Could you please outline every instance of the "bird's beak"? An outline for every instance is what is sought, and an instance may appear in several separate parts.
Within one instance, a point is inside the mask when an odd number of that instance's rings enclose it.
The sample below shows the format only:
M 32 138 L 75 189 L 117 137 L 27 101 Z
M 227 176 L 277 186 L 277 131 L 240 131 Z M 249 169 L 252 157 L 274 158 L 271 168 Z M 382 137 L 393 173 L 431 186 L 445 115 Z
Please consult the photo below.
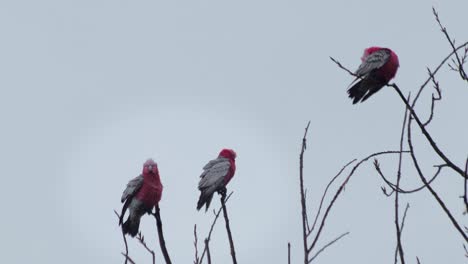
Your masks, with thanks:
M 150 165 L 149 164 L 148 169 L 151 173 L 153 171 L 153 167 L 154 166 Z

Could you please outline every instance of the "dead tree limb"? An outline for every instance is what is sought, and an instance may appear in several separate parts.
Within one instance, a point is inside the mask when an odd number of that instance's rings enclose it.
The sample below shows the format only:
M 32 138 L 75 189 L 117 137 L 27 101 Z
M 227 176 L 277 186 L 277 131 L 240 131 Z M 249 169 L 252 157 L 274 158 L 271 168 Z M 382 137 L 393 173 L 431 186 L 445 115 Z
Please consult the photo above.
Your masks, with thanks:
M 125 246 L 125 253 L 122 252 L 122 254 L 125 258 L 124 264 L 127 264 L 128 262 L 129 261 L 134 264 L 134 261 L 129 257 L 128 244 L 124 233 L 122 229 L 121 229 L 124 242 Z M 120 216 L 119 214 L 115 209 L 114 212 L 119 220 L 120 222 Z
M 162 222 L 160 214 L 160 209 L 158 204 L 155 208 L 155 213 L 153 213 L 154 216 L 156 220 L 156 222 L 158 233 L 159 242 L 162 254 L 163 254 L 166 264 L 170 264 L 172 263 L 167 250 L 166 243 L 164 237 L 162 225 Z
M 347 232 L 342 234 L 333 240 L 328 243 L 320 249 L 317 252 L 309 261 L 308 263 L 310 263 L 321 253 L 327 248 L 332 245 L 338 241 L 342 238 L 349 234 L 349 232 Z
M 430 192 L 439 204 L 443 210 L 449 218 L 452 224 L 464 239 L 468 244 L 468 237 L 447 207 L 440 197 L 435 191 L 428 183 L 420 167 L 414 151 L 414 147 L 412 142 L 411 125 L 412 118 L 410 117 L 407 127 L 407 134 L 408 145 L 410 149 L 411 158 L 420 178 Z
M 355 165 L 347 177 L 340 186 L 329 204 L 322 219 L 318 230 L 311 245 L 307 250 L 309 252 L 313 250 L 317 243 L 319 239 L 324 227 L 326 223 L 327 218 L 330 212 L 338 198 L 343 191 L 346 185 L 349 181 L 352 176 L 360 165 L 372 158 L 378 156 L 388 154 L 397 154 L 401 152 L 399 151 L 382 151 L 384 152 L 380 152 L 374 153 L 370 155 L 363 159 Z M 407 153 L 409 151 L 403 151 L 403 153 Z
M 222 208 L 223 207 L 220 207 L 217 212 L 214 210 L 213 210 L 215 217 L 210 228 L 210 230 L 206 238 L 205 239 L 205 247 L 203 252 L 198 263 L 202 263 L 202 262 L 204 258 L 205 254 L 209 253 L 209 241 L 210 243 L 212 233 L 214 229 L 214 227 L 221 212 Z M 226 197 L 225 202 L 226 204 L 233 193 L 234 192 L 232 192 Z M 208 260 L 210 264 L 211 261 L 210 256 L 208 256 L 209 260 Z
M 307 215 L 307 211 L 306 204 L 304 187 L 303 172 L 303 166 L 304 168 L 303 161 L 304 153 L 307 147 L 306 140 L 307 133 L 310 125 L 310 121 L 309 121 L 305 129 L 304 135 L 302 141 L 301 150 L 299 159 L 300 165 L 299 178 L 300 176 L 300 186 L 301 206 L 302 218 L 303 236 L 304 258 L 304 264 L 308 264 L 308 258 L 309 252 L 307 248 L 307 234 L 308 230 Z
M 230 250 L 232 258 L 233 264 L 237 264 L 237 262 L 234 244 L 230 227 L 229 219 L 227 211 L 225 204 L 226 198 L 226 194 L 223 192 L 220 199 L 223 211 L 224 218 L 225 220 L 226 230 L 227 232 L 230 245 Z
M 405 264 L 404 253 L 401 236 L 402 233 L 399 222 L 399 191 L 395 192 L 395 222 L 394 220 L 396 230 L 397 240 L 397 246 L 400 258 L 402 264 Z M 406 124 L 408 109 L 405 109 L 404 114 L 403 122 L 400 139 L 400 149 L 398 165 L 396 189 L 398 190 L 400 188 L 401 172 L 403 153 L 402 154 L 403 149 L 404 135 Z M 410 97 L 411 96 L 408 96 L 408 101 Z M 395 264 L 396 264 L 396 260 L 395 259 Z
M 152 263 L 155 264 L 155 252 L 148 247 L 144 239 L 144 236 L 140 233 L 142 232 L 139 232 L 137 238 L 138 240 L 144 247 L 152 256 Z

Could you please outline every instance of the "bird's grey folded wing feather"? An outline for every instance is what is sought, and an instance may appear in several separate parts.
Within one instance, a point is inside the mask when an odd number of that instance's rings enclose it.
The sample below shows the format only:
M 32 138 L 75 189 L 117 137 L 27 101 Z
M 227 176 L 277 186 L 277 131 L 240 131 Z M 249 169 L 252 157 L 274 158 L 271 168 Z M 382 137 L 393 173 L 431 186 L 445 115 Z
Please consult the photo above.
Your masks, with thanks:
M 363 76 L 371 72 L 372 70 L 377 69 L 381 67 L 389 60 L 390 56 L 390 51 L 386 49 L 381 49 L 367 56 L 356 71 L 355 74 L 358 76 Z
M 139 190 L 143 183 L 143 176 L 141 175 L 138 176 L 128 182 L 127 186 L 123 193 L 121 198 L 121 202 L 123 202 L 131 196 L 132 196 Z
M 230 167 L 230 161 L 226 158 L 219 158 L 209 162 L 204 168 L 204 172 L 201 174 L 198 189 L 203 189 L 215 186 L 223 182 L 224 177 L 226 176 L 228 172 Z

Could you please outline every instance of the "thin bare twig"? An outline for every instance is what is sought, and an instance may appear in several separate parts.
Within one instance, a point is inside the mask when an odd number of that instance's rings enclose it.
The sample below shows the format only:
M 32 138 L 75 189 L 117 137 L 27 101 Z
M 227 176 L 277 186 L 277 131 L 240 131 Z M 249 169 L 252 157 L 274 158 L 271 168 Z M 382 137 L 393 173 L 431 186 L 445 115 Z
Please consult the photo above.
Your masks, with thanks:
M 123 263 L 127 264 L 128 262 L 129 261 L 133 263 L 134 263 L 132 259 L 129 257 L 128 246 L 126 238 L 124 233 L 122 229 L 122 234 L 125 246 L 125 253 L 122 252 L 122 253 L 125 257 L 125 262 Z M 120 222 L 120 216 L 119 214 L 115 209 L 114 212 L 119 220 L 119 224 Z
M 224 218 L 225 220 L 226 230 L 227 232 L 230 245 L 230 249 L 232 258 L 233 264 L 237 264 L 237 262 L 234 244 L 230 227 L 228 213 L 225 205 L 226 195 L 227 194 L 223 193 L 222 194 L 220 199 L 223 211 Z
M 307 212 L 305 216 L 306 217 L 305 222 L 306 222 L 307 236 L 312 232 L 312 228 L 311 230 L 310 226 Z M 304 193 L 304 199 L 306 202 L 307 204 L 307 188 L 305 188 Z
M 128 260 L 131 264 L 135 264 L 135 263 L 131 258 L 131 257 L 127 255 L 122 252 L 120 253 L 125 257 L 126 263 Z
M 410 207 L 409 203 L 407 203 L 404 213 L 402 220 L 401 227 L 401 232 L 403 232 L 405 222 L 407 214 L 407 210 L 408 211 Z
M 158 233 L 159 242 L 162 254 L 163 254 L 166 264 L 170 264 L 172 263 L 167 250 L 166 243 L 164 237 L 162 226 L 162 222 L 160 214 L 160 210 L 159 205 L 156 205 L 155 208 L 155 213 L 151 213 L 155 216 Z
M 209 243 L 208 239 L 205 239 L 205 246 L 207 254 L 207 260 L 208 264 L 211 264 L 211 256 L 210 252 Z
M 464 180 L 464 196 L 463 198 L 465 206 L 465 214 L 468 213 L 468 180 L 468 159 L 467 157 L 465 168 L 465 174 L 466 178 Z
M 325 189 L 324 193 L 323 193 L 319 207 L 315 218 L 312 227 L 307 235 L 308 236 L 311 234 L 315 227 L 321 211 L 323 204 L 325 198 L 329 188 L 332 184 L 341 174 L 349 165 L 356 161 L 356 159 L 353 159 L 353 160 L 347 163 L 332 179 L 328 184 Z
M 411 132 L 411 125 L 413 118 L 410 117 L 407 127 L 407 135 L 408 145 L 410 149 L 410 153 L 413 161 L 413 163 L 422 181 L 427 187 L 427 188 L 433 196 L 437 201 L 449 218 L 453 225 L 465 240 L 467 243 L 468 241 L 468 237 L 463 230 L 445 204 L 440 197 L 435 191 L 428 183 L 419 165 L 419 163 L 415 155 L 414 148 L 412 141 Z
M 345 67 L 337 60 L 330 56 L 330 58 L 333 62 L 337 64 L 338 67 L 344 70 L 350 74 L 351 75 L 355 77 L 358 77 L 355 73 Z
M 432 73 L 435 77 L 436 74 L 449 59 L 459 50 L 463 48 L 467 49 L 468 47 L 468 42 L 466 42 L 456 47 L 456 49 L 455 50 L 450 52 L 439 64 Z M 412 106 L 414 108 L 417 101 L 418 101 L 419 97 L 424 89 L 431 80 L 432 78 L 430 75 L 423 83 L 420 87 L 413 101 Z
M 388 84 L 388 86 L 393 87 L 403 101 L 410 112 L 412 117 L 409 122 L 410 123 L 412 118 L 413 119 L 414 119 L 420 128 L 422 132 L 434 150 L 445 163 L 451 168 L 463 177 L 465 178 L 466 177 L 463 170 L 461 169 L 452 162 L 440 149 L 435 142 L 432 137 L 428 132 L 411 105 L 410 104 L 406 99 L 402 93 L 399 87 L 394 83 L 390 84 Z
M 431 122 L 434 116 L 434 112 L 435 104 L 436 101 L 440 101 L 442 98 L 441 90 L 440 89 L 439 84 L 435 79 L 434 75 L 432 73 L 429 68 L 427 68 L 429 76 L 430 76 L 433 83 L 433 86 L 436 91 L 436 95 L 437 94 L 435 97 L 434 93 L 432 94 L 431 105 L 431 110 L 430 115 L 428 119 L 423 125 L 426 126 Z M 410 101 L 409 97 L 408 100 L 409 101 Z
M 404 213 L 401 224 L 400 232 L 403 232 L 405 220 L 406 220 L 407 212 L 410 206 L 409 207 L 409 203 L 407 203 Z M 398 244 L 395 249 L 394 257 L 395 263 L 397 263 L 398 249 Z
M 468 81 L 468 77 L 465 71 L 464 70 L 463 65 L 465 61 L 465 56 L 461 59 L 456 51 L 455 42 L 455 40 L 452 40 L 448 33 L 447 29 L 443 26 L 440 20 L 438 13 L 434 7 L 432 9 L 436 20 L 438 23 L 441 30 L 444 34 L 448 41 L 453 51 L 455 52 L 456 62 L 454 60 L 453 62 L 458 65 L 459 66 L 455 69 L 456 68 L 450 65 L 449 65 L 452 69 L 453 70 L 458 72 L 463 80 Z
M 141 234 L 141 230 L 138 234 L 137 238 L 138 240 L 144 247 L 152 256 L 152 263 L 155 264 L 155 252 L 149 248 L 144 240 L 144 236 Z
M 397 191 L 400 193 L 408 194 L 413 193 L 415 193 L 425 188 L 427 186 L 424 184 L 419 187 L 413 189 L 407 190 L 404 189 L 400 187 L 397 190 L 396 185 L 397 184 L 394 184 L 388 180 L 385 176 L 382 171 L 379 163 L 377 159 L 375 159 L 374 162 L 374 166 L 376 170 L 381 177 L 388 186 L 392 189 L 392 193 L 387 193 L 386 188 L 382 186 L 382 190 L 386 196 L 389 196 L 393 194 L 393 192 Z M 433 176 L 428 182 L 429 185 L 431 185 L 433 181 L 437 178 L 440 173 L 442 169 L 443 168 L 448 166 L 444 164 L 445 165 L 441 165 L 433 166 L 438 168 L 436 172 Z
M 309 252 L 307 249 L 307 234 L 308 230 L 307 215 L 307 211 L 306 204 L 304 187 L 303 172 L 303 161 L 304 153 L 307 147 L 306 140 L 307 133 L 310 125 L 310 121 L 309 121 L 305 129 L 304 134 L 302 141 L 301 150 L 299 160 L 300 172 L 299 170 L 300 186 L 301 206 L 302 218 L 303 236 L 304 258 L 304 264 L 308 264 L 308 258 Z
M 289 241 L 288 244 L 288 264 L 291 264 L 291 246 Z
M 405 264 L 404 254 L 403 245 L 402 247 L 401 231 L 399 223 L 399 191 L 395 192 L 395 219 L 394 223 L 395 223 L 397 238 L 397 245 L 398 251 L 400 258 L 402 264 Z M 404 117 L 403 122 L 400 139 L 400 149 L 398 165 L 396 189 L 398 190 L 400 188 L 401 172 L 403 151 L 403 147 L 404 135 L 407 117 L 408 113 L 408 109 L 406 108 L 404 112 Z M 410 95 L 408 95 L 408 100 L 410 99 Z M 397 263 L 397 259 L 395 259 L 395 264 Z
M 197 227 L 195 223 L 194 228 L 194 243 L 195 253 L 195 257 L 194 264 L 198 264 L 199 263 L 198 248 L 198 240 L 196 228 Z
M 342 234 L 333 240 L 328 243 L 319 250 L 317 252 L 309 261 L 308 263 L 310 263 L 321 253 L 328 247 L 332 245 L 345 236 L 349 234 L 349 232 L 347 232 Z
M 204 250 L 201 255 L 199 263 L 202 263 L 204 257 L 208 250 L 208 245 L 211 238 L 211 235 L 213 231 L 214 227 L 221 212 L 222 208 L 223 207 L 220 207 L 217 212 L 214 210 L 213 210 L 215 217 L 210 228 L 208 235 L 205 240 L 205 246 Z M 227 197 L 225 200 L 225 203 L 228 203 L 227 202 L 233 193 L 232 191 Z M 210 259 L 209 262 L 211 261 Z
M 307 250 L 309 253 L 314 248 L 317 243 L 323 229 L 325 225 L 327 218 L 337 199 L 344 189 L 346 185 L 354 173 L 360 165 L 372 158 L 380 155 L 391 154 L 397 154 L 401 152 L 399 151 L 382 151 L 384 152 L 380 152 L 374 153 L 370 155 L 363 159 L 355 165 L 347 177 L 340 186 L 336 193 L 335 194 L 327 208 L 323 217 L 320 224 L 319 228 L 311 245 Z M 407 153 L 409 151 L 403 151 L 403 153 Z

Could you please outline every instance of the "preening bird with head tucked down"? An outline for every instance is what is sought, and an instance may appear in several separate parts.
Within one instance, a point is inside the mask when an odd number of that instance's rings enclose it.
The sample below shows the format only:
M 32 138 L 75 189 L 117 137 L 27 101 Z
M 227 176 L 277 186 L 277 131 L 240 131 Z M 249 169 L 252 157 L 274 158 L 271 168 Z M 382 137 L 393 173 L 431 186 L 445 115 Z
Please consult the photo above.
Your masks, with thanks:
M 377 92 L 391 80 L 395 76 L 399 66 L 399 62 L 398 57 L 391 49 L 378 47 L 371 47 L 366 49 L 361 59 L 362 63 L 355 72 L 357 78 L 351 83 L 352 87 L 348 89 L 349 98 L 353 99 L 353 104 L 364 101 Z

